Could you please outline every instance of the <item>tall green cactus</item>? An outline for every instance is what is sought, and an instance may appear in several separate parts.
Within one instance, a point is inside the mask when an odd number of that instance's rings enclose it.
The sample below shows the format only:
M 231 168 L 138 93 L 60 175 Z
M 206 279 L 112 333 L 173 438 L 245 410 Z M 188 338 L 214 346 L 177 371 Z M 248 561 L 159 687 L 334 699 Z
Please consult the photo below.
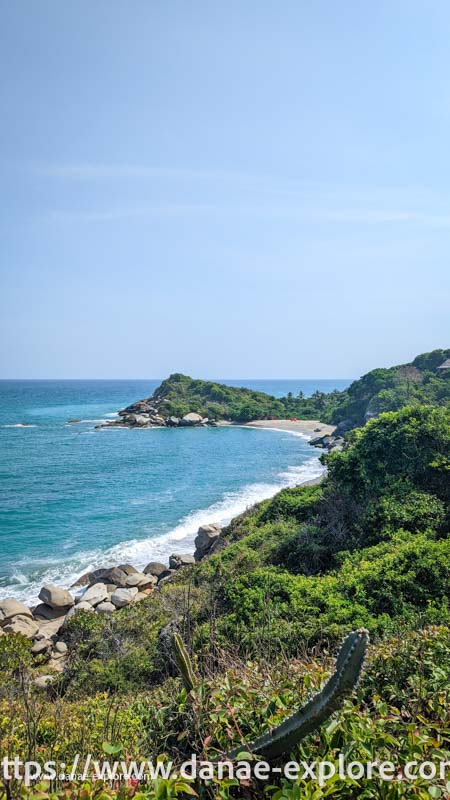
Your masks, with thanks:
M 270 760 L 283 754 L 287 754 L 309 733 L 316 729 L 333 713 L 342 705 L 344 698 L 352 692 L 356 685 L 361 671 L 369 640 L 368 632 L 362 629 L 355 632 L 350 633 L 344 642 L 337 658 L 334 672 L 320 692 L 313 696 L 304 706 L 267 734 L 263 735 L 250 745 L 245 748 Z M 235 758 L 243 749 L 242 745 L 227 755 L 231 758 Z
M 173 651 L 174 657 L 182 678 L 183 684 L 187 692 L 189 692 L 195 688 L 197 682 L 195 678 L 190 658 L 183 641 L 177 632 L 173 637 Z

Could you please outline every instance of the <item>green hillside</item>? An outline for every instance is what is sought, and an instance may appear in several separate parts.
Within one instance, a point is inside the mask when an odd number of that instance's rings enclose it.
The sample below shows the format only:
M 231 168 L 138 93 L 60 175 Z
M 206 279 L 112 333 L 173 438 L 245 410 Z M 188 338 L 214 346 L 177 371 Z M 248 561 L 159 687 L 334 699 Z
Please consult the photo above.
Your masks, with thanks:
M 361 426 L 370 418 L 384 411 L 395 411 L 407 405 L 421 404 L 450 406 L 450 369 L 442 370 L 437 369 L 445 360 L 450 358 L 450 349 L 435 351 L 417 356 L 412 363 L 387 368 L 373 370 L 351 384 L 348 389 L 327 394 L 316 391 L 310 398 L 291 395 L 279 398 L 245 388 L 236 388 L 210 381 L 195 379 L 177 372 L 164 380 L 152 396 L 127 408 L 132 411 L 140 411 L 141 404 L 152 406 L 165 420 L 171 416 L 179 418 L 190 412 L 195 412 L 211 420 L 224 420 L 242 422 L 260 419 L 278 419 L 294 417 L 301 419 L 318 419 L 334 424 L 346 421 L 349 427 Z
M 324 457 L 330 474 L 319 486 L 287 488 L 234 520 L 221 534 L 223 549 L 198 564 L 181 569 L 172 580 L 143 601 L 109 616 L 80 611 L 68 622 L 65 637 L 70 652 L 65 669 L 45 694 L 33 692 L 32 677 L 46 667 L 31 659 L 29 642 L 16 634 L 0 635 L 0 751 L 47 760 L 61 752 L 69 765 L 79 751 L 100 758 L 111 752 L 135 759 L 157 756 L 180 763 L 193 753 L 210 758 L 236 747 L 248 748 L 248 742 L 277 725 L 324 683 L 339 642 L 350 630 L 365 627 L 373 640 L 361 685 L 332 720 L 284 755 L 284 759 L 336 760 L 338 751 L 350 753 L 352 759 L 373 760 L 395 759 L 399 766 L 410 760 L 450 760 L 448 687 L 450 683 L 450 537 L 450 408 L 416 405 L 382 415 L 350 433 L 345 450 Z M 269 788 L 255 780 L 245 782 L 221 780 L 184 786 L 171 779 L 144 783 L 136 796 L 143 800 L 184 797 L 196 792 L 203 798 L 268 798 L 272 800 L 320 800 L 332 794 L 340 798 L 445 798 L 447 778 L 381 786 L 377 780 L 335 783 L 321 787 L 304 779 L 293 783 L 273 776 Z M 56 783 L 20 797 L 132 798 L 135 789 L 110 790 L 97 784 L 65 794 L 63 785 Z M 175 629 L 182 635 L 192 660 L 192 689 L 185 688 L 171 656 L 170 643 Z M 0 798 L 16 797 L 17 785 L 10 785 Z

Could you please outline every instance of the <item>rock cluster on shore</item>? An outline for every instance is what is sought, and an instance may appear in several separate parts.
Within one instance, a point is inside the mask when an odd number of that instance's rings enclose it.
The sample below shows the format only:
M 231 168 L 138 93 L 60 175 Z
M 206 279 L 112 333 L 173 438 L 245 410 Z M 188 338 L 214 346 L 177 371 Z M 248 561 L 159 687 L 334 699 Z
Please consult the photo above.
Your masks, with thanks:
M 139 401 L 118 412 L 119 419 L 106 422 L 96 426 L 97 428 L 114 427 L 144 428 L 153 427 L 180 427 L 211 426 L 216 424 L 214 420 L 211 420 L 195 412 L 190 412 L 181 417 L 171 416 L 165 417 L 160 414 L 158 407 L 158 400 L 153 400 L 151 403 L 149 399 Z
M 351 420 L 344 420 L 338 424 L 334 431 L 330 434 L 325 435 L 312 438 L 309 442 L 310 445 L 328 450 L 330 452 L 334 450 L 342 450 L 345 442 L 345 434 L 353 427 Z
M 21 634 L 32 642 L 31 654 L 55 674 L 63 670 L 67 647 L 64 641 L 64 628 L 66 621 L 81 611 L 100 614 L 109 614 L 146 599 L 156 590 L 172 579 L 178 570 L 194 564 L 225 546 L 221 533 L 221 527 L 217 522 L 199 527 L 195 542 L 195 554 L 172 554 L 169 558 L 169 566 L 159 562 L 150 562 L 142 572 L 129 564 L 99 569 L 83 574 L 71 587 L 70 591 L 52 584 L 44 585 L 39 594 L 40 603 L 32 608 L 12 597 L 0 601 L 0 635 L 11 633 Z M 44 689 L 55 676 L 51 674 L 35 678 L 35 685 Z

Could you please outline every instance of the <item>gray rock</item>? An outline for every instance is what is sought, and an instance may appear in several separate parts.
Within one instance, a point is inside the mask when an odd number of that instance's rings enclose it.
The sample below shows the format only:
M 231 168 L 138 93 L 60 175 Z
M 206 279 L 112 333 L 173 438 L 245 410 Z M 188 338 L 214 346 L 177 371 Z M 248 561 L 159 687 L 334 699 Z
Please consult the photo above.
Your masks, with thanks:
M 44 675 L 38 677 L 33 680 L 33 685 L 38 688 L 43 690 L 47 688 L 54 680 L 54 675 Z
M 54 649 L 55 653 L 66 654 L 68 650 L 68 646 L 67 645 L 64 641 L 60 640 L 59 640 L 54 644 Z
M 88 585 L 91 581 L 93 574 L 92 572 L 87 572 L 80 576 L 76 581 L 76 582 L 71 585 L 70 589 L 79 588 Z
M 13 598 L 6 598 L 0 602 L 0 626 L 4 625 L 14 617 L 18 615 L 32 617 L 32 612 L 25 604 Z
M 110 599 L 112 604 L 114 604 L 117 608 L 121 608 L 127 606 L 132 603 L 135 597 L 138 593 L 138 589 L 135 587 L 128 588 L 119 588 L 112 594 Z
M 183 567 L 195 564 L 195 559 L 193 555 L 189 554 L 172 554 L 169 558 L 169 564 L 170 568 L 177 570 Z
M 174 569 L 169 568 L 169 569 L 166 568 L 160 575 L 158 581 L 158 587 L 162 582 L 166 582 L 169 580 L 175 575 L 176 575 L 176 570 Z
M 103 583 L 108 584 L 113 584 L 117 587 L 121 587 L 125 588 L 126 584 L 126 580 L 128 576 L 126 572 L 121 569 L 117 567 L 113 567 L 103 571 L 102 575 L 99 578 Z
M 6 633 L 19 633 L 30 639 L 33 639 L 39 631 L 39 624 L 28 616 L 18 615 L 14 617 L 3 626 L 3 631 Z
M 65 615 L 67 608 L 53 608 L 45 603 L 40 603 L 34 610 L 33 614 L 35 618 L 47 620 L 54 620 L 59 618 Z
M 116 611 L 116 606 L 112 603 L 108 601 L 104 601 L 97 605 L 96 610 L 95 608 L 96 613 L 103 614 L 107 614 L 112 613 Z
M 127 588 L 130 587 L 137 587 L 141 591 L 152 587 L 157 584 L 157 579 L 154 575 L 141 573 L 136 573 L 128 576 L 126 584 L 127 584 Z
M 137 574 L 139 571 L 133 566 L 129 564 L 120 564 L 122 565 L 118 565 L 117 569 L 121 570 L 123 572 L 127 575 Z
M 52 648 L 52 644 L 51 640 L 46 638 L 42 638 L 37 641 L 35 641 L 31 649 L 32 655 L 37 656 L 45 654 L 49 652 Z
M 179 423 L 182 426 L 193 426 L 198 425 L 202 423 L 202 416 L 194 412 L 190 412 L 182 417 Z
M 108 600 L 108 592 L 105 583 L 96 583 L 88 588 L 81 597 L 82 602 L 88 603 L 94 607 L 100 603 Z
M 349 431 L 351 428 L 352 430 L 353 425 L 352 421 L 348 419 L 344 419 L 337 424 L 335 431 L 335 435 L 342 435 Z
M 170 416 L 167 420 L 166 424 L 170 427 L 177 427 L 180 423 L 180 418 L 179 418 L 175 416 Z
M 339 437 L 334 439 L 332 444 L 330 445 L 329 450 L 332 451 L 337 450 L 335 451 L 340 451 L 343 449 L 344 443 L 344 439 Z
M 94 612 L 93 606 L 89 602 L 80 601 L 77 605 L 71 608 L 67 613 L 66 620 L 70 619 L 73 615 L 81 611 Z
M 221 526 L 217 523 L 213 523 L 200 526 L 195 541 L 196 550 L 194 554 L 195 561 L 200 561 L 210 550 L 215 541 L 219 538 L 221 531 Z
M 66 590 L 52 584 L 48 584 L 43 586 L 39 594 L 39 598 L 44 603 L 54 608 L 65 608 L 67 609 L 73 606 L 75 601 L 71 594 Z
M 149 562 L 143 571 L 144 574 L 149 574 L 155 576 L 157 579 L 166 569 L 167 571 L 167 566 L 159 562 Z
M 324 436 L 320 436 L 319 437 L 311 438 L 309 442 L 310 446 L 321 447 L 326 447 L 323 443 Z

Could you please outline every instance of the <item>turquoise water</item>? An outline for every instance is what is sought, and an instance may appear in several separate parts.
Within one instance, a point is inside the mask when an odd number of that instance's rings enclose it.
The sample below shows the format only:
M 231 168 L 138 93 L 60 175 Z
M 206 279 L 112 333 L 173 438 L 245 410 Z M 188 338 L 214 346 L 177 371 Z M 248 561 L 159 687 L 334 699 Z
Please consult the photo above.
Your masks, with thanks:
M 11 595 L 32 601 L 45 581 L 68 585 L 84 570 L 102 565 L 127 561 L 142 567 L 151 559 L 166 560 L 171 551 L 189 552 L 199 524 L 212 521 L 225 522 L 254 502 L 272 495 L 284 485 L 293 485 L 320 474 L 322 468 L 315 453 L 303 437 L 285 432 L 242 428 L 158 429 L 131 430 L 119 429 L 94 430 L 99 421 L 113 418 L 120 408 L 151 393 L 160 381 L 0 381 L 0 598 Z M 231 385 L 244 385 L 280 396 L 290 391 L 310 394 L 317 389 L 324 391 L 345 388 L 350 381 L 225 381 Z M 66 423 L 72 417 L 83 420 L 77 425 Z

